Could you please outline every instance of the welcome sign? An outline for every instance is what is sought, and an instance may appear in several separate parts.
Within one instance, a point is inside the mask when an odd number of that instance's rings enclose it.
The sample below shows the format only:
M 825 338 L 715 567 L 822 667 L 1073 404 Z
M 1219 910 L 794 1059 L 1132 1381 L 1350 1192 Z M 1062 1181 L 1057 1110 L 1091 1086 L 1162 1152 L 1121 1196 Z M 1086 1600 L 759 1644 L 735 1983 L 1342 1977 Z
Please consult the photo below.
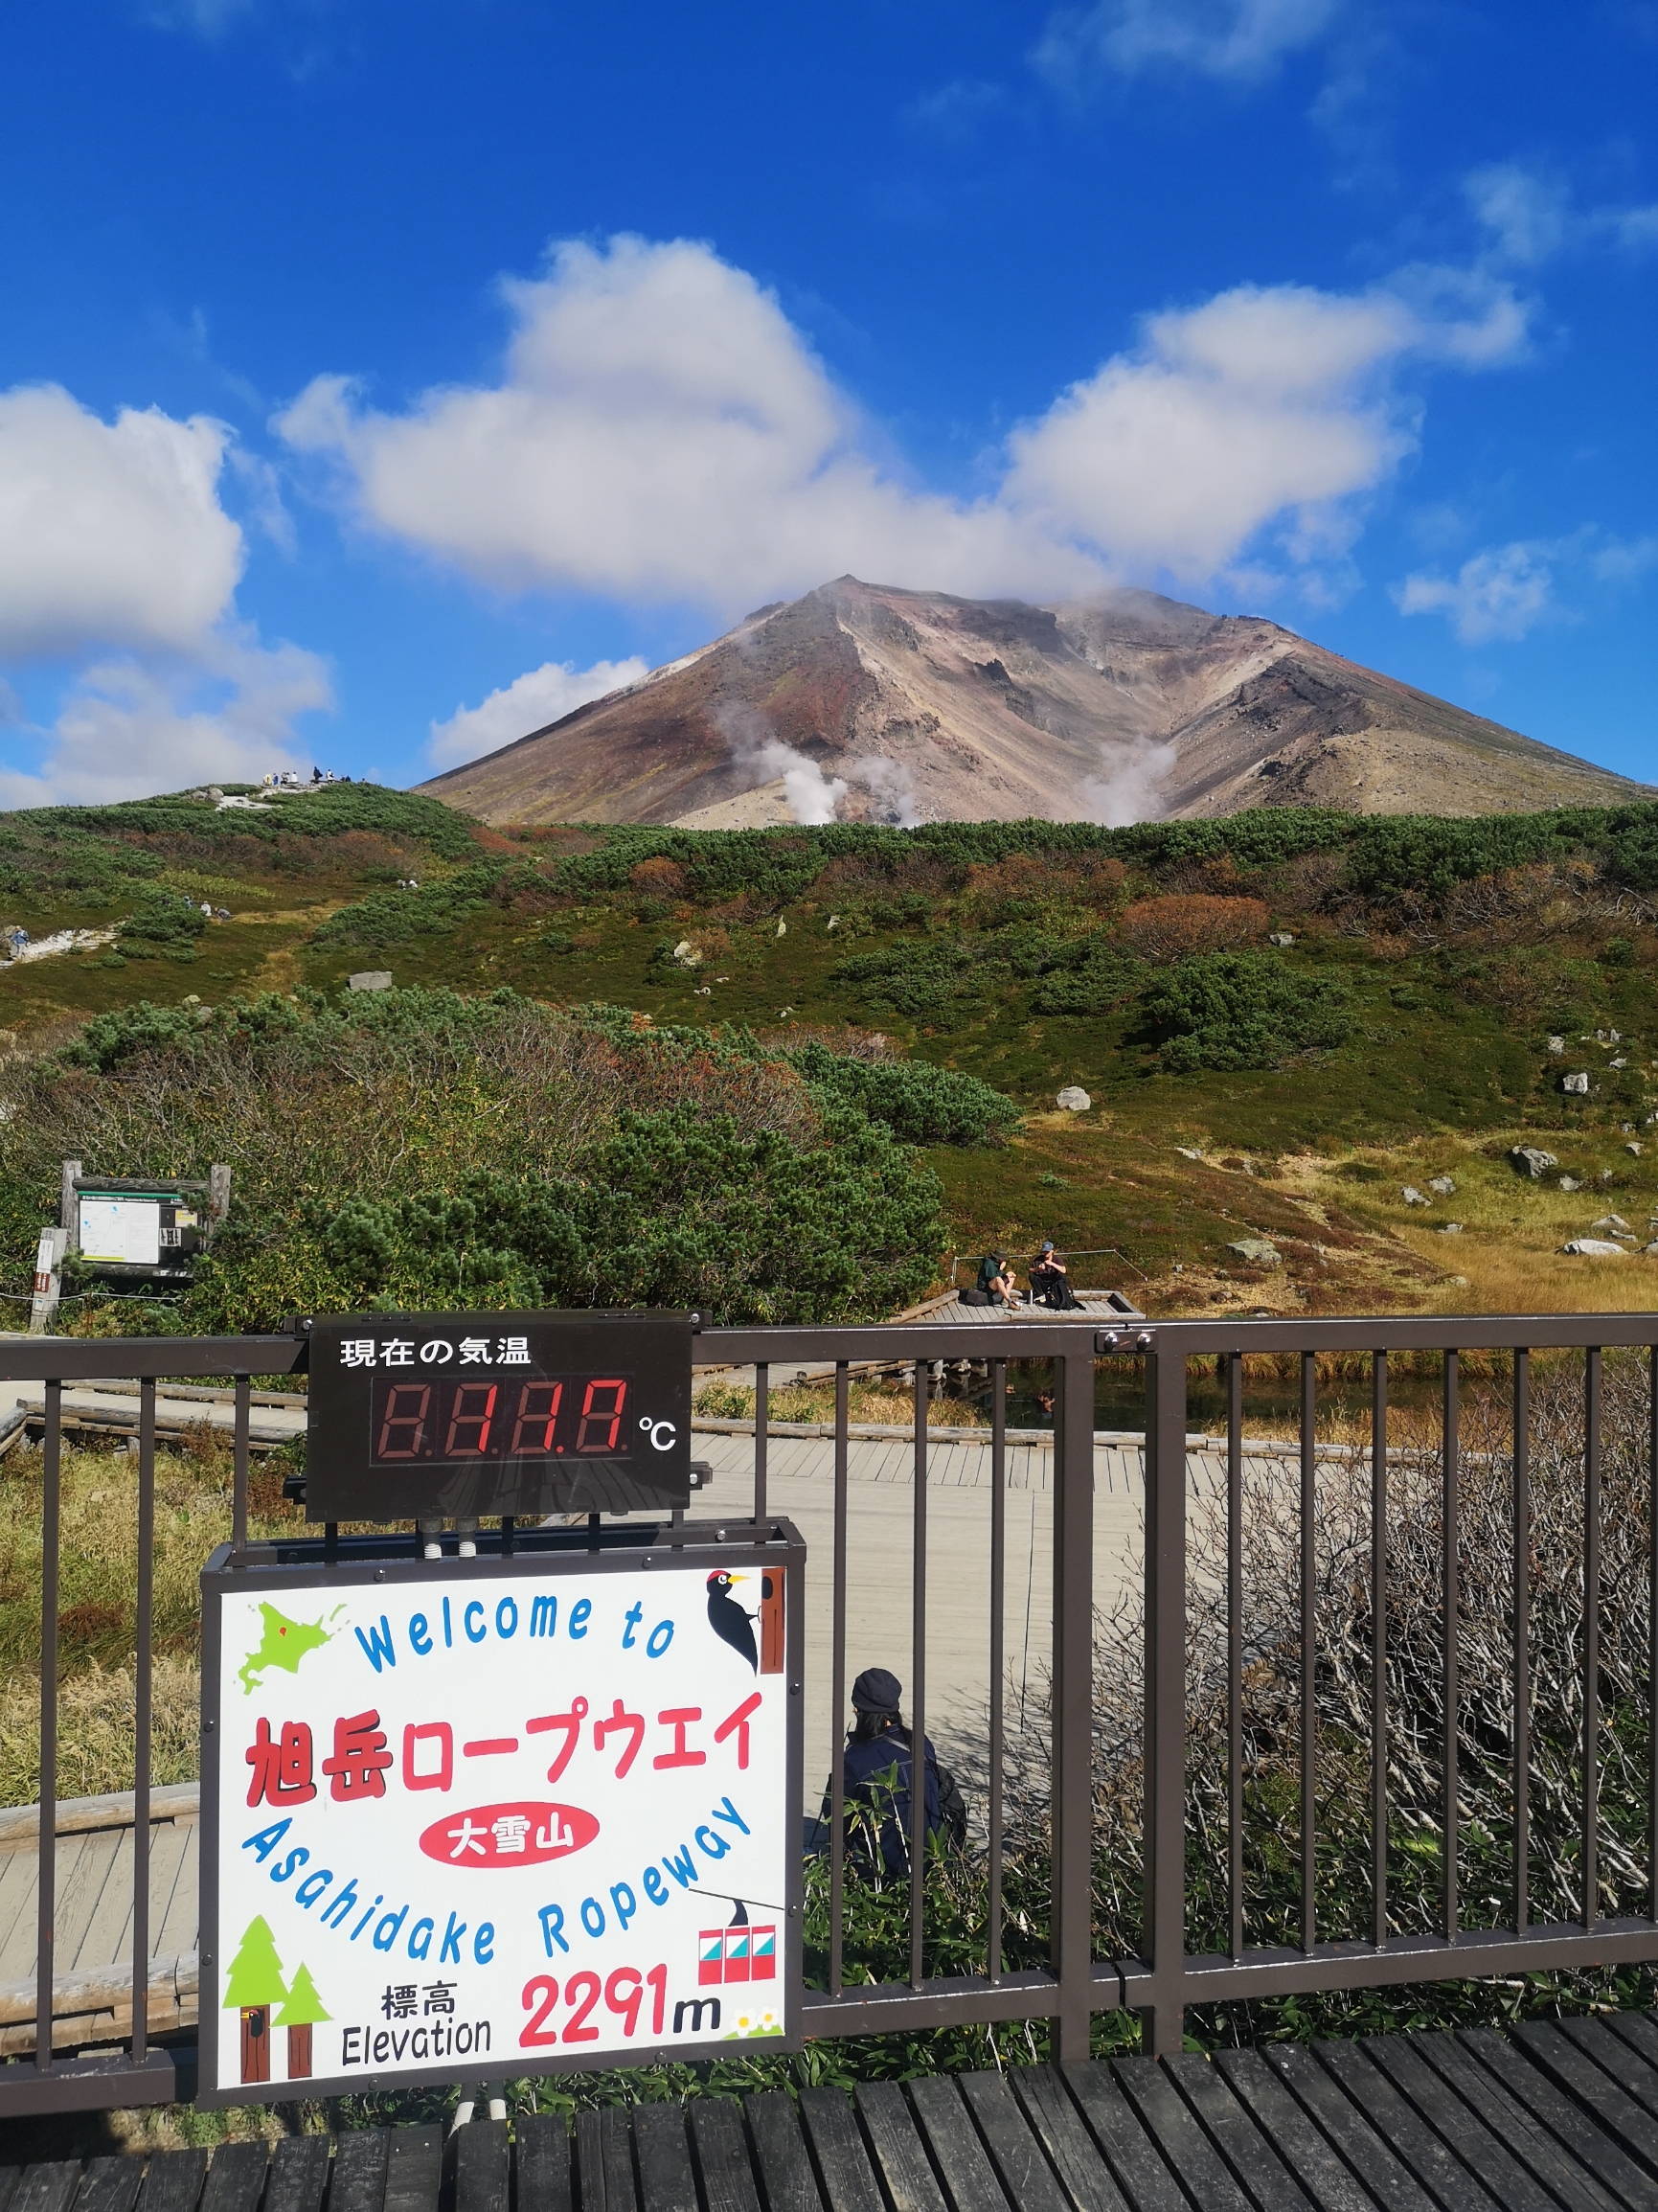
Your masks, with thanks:
M 714 2056 L 753 2040 L 787 2049 L 799 2037 L 802 1545 L 785 1522 L 767 1543 L 732 1547 L 675 1529 L 675 1547 L 573 1552 L 562 1529 L 512 1556 L 430 1562 L 400 1557 L 230 1566 L 223 1548 L 204 1571 L 201 2102 L 217 2105 Z

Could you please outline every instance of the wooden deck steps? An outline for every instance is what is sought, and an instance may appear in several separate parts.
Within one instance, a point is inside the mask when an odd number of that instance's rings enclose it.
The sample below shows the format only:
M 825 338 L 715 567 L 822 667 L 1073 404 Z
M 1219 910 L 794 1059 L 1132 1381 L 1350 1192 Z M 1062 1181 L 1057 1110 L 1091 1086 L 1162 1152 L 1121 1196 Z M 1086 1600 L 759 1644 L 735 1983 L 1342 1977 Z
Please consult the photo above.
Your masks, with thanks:
M 153 2155 L 0 2165 L 0 2212 L 1658 2212 L 1658 2022 L 1634 2014 L 1524 2026 L 1509 2037 L 1487 2029 L 1181 2057 L 970 2073 L 861 2086 L 852 2097 L 828 2087 L 581 2111 L 573 2124 L 546 2115 L 462 2128 L 403 2127 Z

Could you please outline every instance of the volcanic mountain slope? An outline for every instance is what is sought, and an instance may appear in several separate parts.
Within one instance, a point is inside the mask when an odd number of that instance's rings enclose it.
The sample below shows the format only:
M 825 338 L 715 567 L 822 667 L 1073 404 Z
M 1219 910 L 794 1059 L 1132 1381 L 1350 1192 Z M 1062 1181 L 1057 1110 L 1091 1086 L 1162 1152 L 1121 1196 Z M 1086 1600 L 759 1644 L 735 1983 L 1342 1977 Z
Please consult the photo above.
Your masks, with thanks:
M 1224 617 L 1135 589 L 1045 607 L 867 585 L 850 577 L 756 612 L 713 644 L 495 752 L 420 787 L 490 822 L 629 821 L 722 828 L 801 819 L 1131 819 L 1225 814 L 1262 805 L 1320 805 L 1365 812 L 1486 813 L 1651 796 L 1643 787 L 1334 655 L 1263 618 Z

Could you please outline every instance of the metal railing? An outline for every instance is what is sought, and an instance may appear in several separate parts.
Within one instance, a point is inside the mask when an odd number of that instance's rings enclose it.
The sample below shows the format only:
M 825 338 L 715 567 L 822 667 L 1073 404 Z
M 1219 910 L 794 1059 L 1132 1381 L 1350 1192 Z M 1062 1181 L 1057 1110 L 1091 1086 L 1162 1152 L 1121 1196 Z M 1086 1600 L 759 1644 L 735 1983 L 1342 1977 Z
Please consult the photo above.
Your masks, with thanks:
M 829 1465 L 809 1477 L 829 1493 L 828 1941 L 823 1985 L 804 1993 L 808 2032 L 816 2038 L 1045 2018 L 1060 2061 L 1086 2057 L 1097 2013 L 1138 2010 L 1152 2053 L 1178 2050 L 1186 2009 L 1240 1999 L 1658 1959 L 1658 1752 L 1647 1749 L 1647 1910 L 1612 1917 L 1599 1909 L 1602 1354 L 1646 1353 L 1646 1534 L 1652 1609 L 1642 1722 L 1658 1743 L 1658 1314 L 1396 1319 L 1024 1323 L 1009 1334 L 984 1325 L 703 1330 L 697 1362 L 756 1370 L 752 1517 L 757 1540 L 777 1513 L 768 1416 L 770 1370 L 803 1363 L 833 1365 L 834 1426 Z M 123 1341 L 48 1339 L 0 1345 L 0 1380 L 47 1380 L 42 1446 L 41 1790 L 35 2046 L 33 2059 L 0 2066 L 0 2113 L 165 2101 L 191 2092 L 194 2052 L 152 2043 L 147 2021 L 151 1621 L 156 1380 L 227 1374 L 235 1377 L 234 1540 L 246 1543 L 250 1378 L 303 1366 L 301 1340 L 270 1336 Z M 928 1974 L 926 1792 L 911 1791 L 907 1890 L 908 1975 L 890 1982 L 860 1981 L 847 1960 L 849 1904 L 859 1871 L 849 1863 L 840 1735 L 849 1691 L 851 1370 L 859 1363 L 914 1365 L 908 1711 L 913 1742 L 925 1741 L 928 1708 L 930 1519 L 942 1494 L 927 1479 L 937 1444 L 928 1431 L 930 1369 L 965 1360 L 987 1366 L 989 1380 L 985 1842 L 986 1934 L 979 1972 Z M 1442 1377 L 1436 1453 L 1443 1518 L 1440 1615 L 1444 1692 L 1440 1927 L 1399 1934 L 1388 1913 L 1390 1808 L 1387 1604 L 1371 1607 L 1370 1783 L 1372 1924 L 1364 1941 L 1320 1928 L 1315 1661 L 1318 1628 L 1312 1530 L 1317 1512 L 1319 1357 L 1369 1366 L 1370 1574 L 1384 1587 L 1389 1555 L 1389 1360 L 1393 1354 L 1438 1356 Z M 58 1654 L 59 1478 L 63 1385 L 116 1372 L 140 1380 L 132 2025 L 127 2050 L 115 2057 L 55 2059 L 52 2046 Z M 1272 1449 L 1295 1471 L 1300 1535 L 1299 1942 L 1246 1942 L 1243 1548 L 1246 1532 L 1245 1360 L 1267 1354 L 1300 1368 L 1298 1433 Z M 1461 1364 L 1468 1355 L 1505 1356 L 1511 1396 L 1513 1805 L 1509 1924 L 1467 1927 L 1459 1896 L 1459 1511 L 1465 1491 Z M 1582 1362 L 1581 1911 L 1575 1920 L 1533 1921 L 1528 1895 L 1532 1360 L 1540 1352 Z M 1117 1949 L 1096 1924 L 1096 1374 L 1101 1361 L 1138 1361 L 1144 1376 L 1144 1737 L 1139 1748 L 1143 1872 L 1138 1949 Z M 1031 1361 L 1052 1363 L 1053 1386 L 1051 1673 L 1047 1697 L 1050 1948 L 1045 1965 L 1005 1965 L 1009 1508 L 1008 1372 Z M 1224 1475 L 1227 1825 L 1225 1949 L 1189 1952 L 1188 1867 L 1189 1370 L 1195 1359 L 1217 1362 L 1225 1381 Z

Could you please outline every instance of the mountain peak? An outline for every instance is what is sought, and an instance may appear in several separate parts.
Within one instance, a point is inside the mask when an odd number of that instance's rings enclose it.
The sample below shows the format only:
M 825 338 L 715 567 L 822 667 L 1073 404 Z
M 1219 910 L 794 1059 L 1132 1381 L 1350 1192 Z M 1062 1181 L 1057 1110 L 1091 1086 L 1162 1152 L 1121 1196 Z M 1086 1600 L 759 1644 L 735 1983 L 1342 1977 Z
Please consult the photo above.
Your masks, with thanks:
M 1054 818 L 1111 821 L 1229 813 L 1262 805 L 1325 805 L 1364 812 L 1486 813 L 1651 796 L 1646 788 L 1342 658 L 1261 615 L 1225 616 L 1127 585 L 1044 606 L 874 584 L 848 574 L 792 602 L 769 602 L 718 639 L 632 685 L 420 787 L 493 822 L 636 821 L 738 828 L 778 821 Z

